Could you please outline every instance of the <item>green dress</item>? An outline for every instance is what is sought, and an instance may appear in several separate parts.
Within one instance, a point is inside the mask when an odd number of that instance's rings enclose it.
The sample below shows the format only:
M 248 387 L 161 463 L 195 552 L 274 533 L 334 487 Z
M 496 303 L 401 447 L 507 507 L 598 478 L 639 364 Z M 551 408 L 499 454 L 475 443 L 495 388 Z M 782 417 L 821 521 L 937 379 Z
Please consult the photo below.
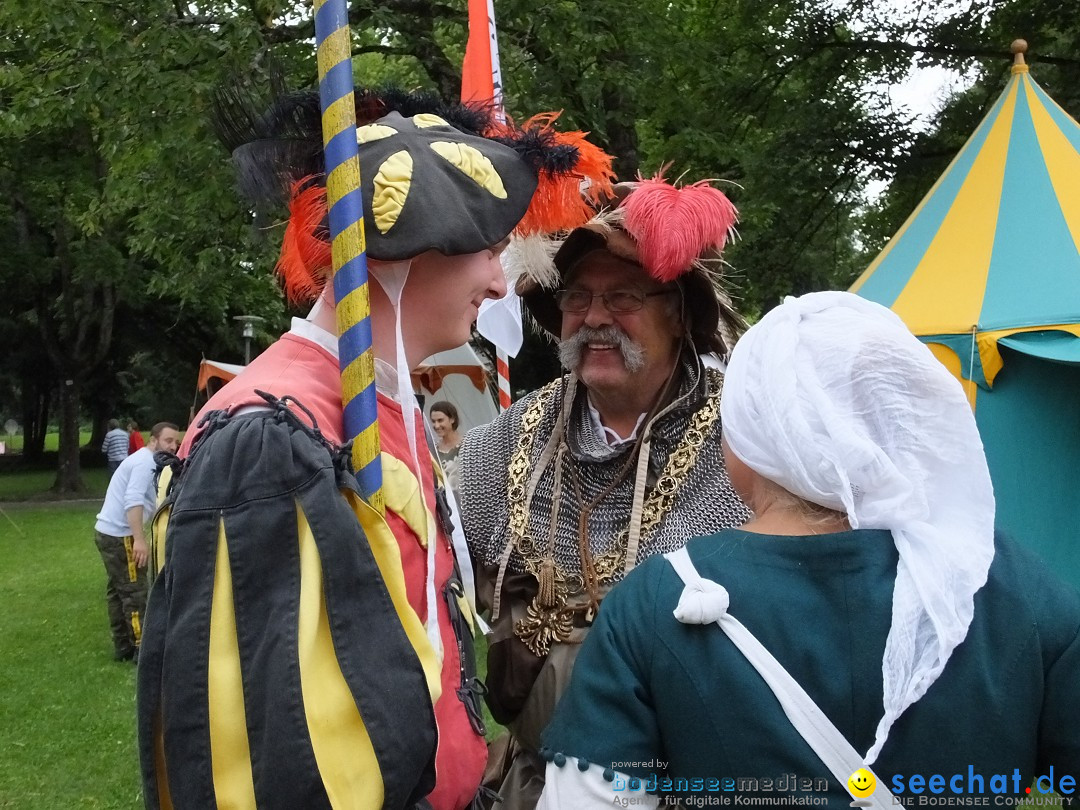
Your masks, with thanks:
M 658 790 L 702 797 L 785 796 L 823 798 L 832 806 L 846 806 L 851 799 L 790 724 L 767 684 L 716 625 L 683 625 L 672 616 L 684 585 L 665 558 L 647 560 L 609 595 L 580 654 L 571 684 L 544 735 L 546 757 L 561 754 L 647 780 L 656 775 Z M 928 692 L 898 719 L 874 768 L 885 788 L 915 799 L 932 796 L 930 777 L 945 797 L 956 797 L 949 780 L 966 795 L 978 795 L 979 785 L 994 807 L 997 787 L 1015 802 L 1036 777 L 1054 772 L 1054 785 L 1069 795 L 1066 773 L 1080 782 L 1080 596 L 1029 552 L 999 536 L 988 582 L 975 596 L 975 614 L 968 634 Z M 689 542 L 688 552 L 700 575 L 729 589 L 731 615 L 742 622 L 795 678 L 858 752 L 868 751 L 883 711 L 882 658 L 891 618 L 891 604 L 898 554 L 889 531 L 866 530 L 811 537 L 778 537 L 728 530 Z

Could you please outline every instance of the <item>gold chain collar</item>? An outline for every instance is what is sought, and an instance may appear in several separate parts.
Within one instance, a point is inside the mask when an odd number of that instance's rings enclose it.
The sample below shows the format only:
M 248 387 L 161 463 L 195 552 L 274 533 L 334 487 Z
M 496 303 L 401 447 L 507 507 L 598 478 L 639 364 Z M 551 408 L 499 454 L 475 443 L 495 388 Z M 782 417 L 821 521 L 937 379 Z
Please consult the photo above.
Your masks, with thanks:
M 541 552 L 528 530 L 526 507 L 530 457 L 539 424 L 560 385 L 558 381 L 544 387 L 523 414 L 517 446 L 510 462 L 508 491 L 509 527 L 515 548 L 522 557 L 526 570 L 538 580 L 538 591 L 528 608 L 526 617 L 515 624 L 514 632 L 538 658 L 547 654 L 553 641 L 565 642 L 572 632 L 574 608 L 566 605 L 569 594 L 584 591 L 583 577 L 579 572 L 566 572 L 548 555 Z M 644 539 L 672 509 L 682 485 L 695 465 L 702 449 L 719 415 L 722 377 L 706 373 L 708 385 L 707 400 L 693 415 L 680 443 L 670 455 L 655 485 L 644 501 L 640 536 Z M 618 531 L 614 548 L 595 557 L 593 563 L 600 584 L 611 584 L 624 566 L 629 531 L 628 527 Z

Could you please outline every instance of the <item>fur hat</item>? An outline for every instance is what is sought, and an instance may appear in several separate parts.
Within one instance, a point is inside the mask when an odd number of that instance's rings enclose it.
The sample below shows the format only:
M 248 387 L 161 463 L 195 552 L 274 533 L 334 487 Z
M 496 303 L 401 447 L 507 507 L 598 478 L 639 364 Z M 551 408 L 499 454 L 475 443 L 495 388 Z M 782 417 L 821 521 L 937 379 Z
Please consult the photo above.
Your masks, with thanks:
M 640 266 L 659 283 L 676 283 L 681 288 L 690 335 L 699 351 L 713 351 L 725 358 L 746 325 L 721 285 L 722 250 L 733 234 L 738 212 L 728 198 L 706 181 L 677 188 L 658 175 L 651 179 L 615 185 L 612 193 L 591 220 L 570 232 L 558 245 L 548 267 L 541 260 L 521 269 L 516 287 L 533 319 L 552 336 L 560 337 L 563 313 L 557 308 L 556 293 L 570 280 L 577 265 L 588 254 L 599 249 Z

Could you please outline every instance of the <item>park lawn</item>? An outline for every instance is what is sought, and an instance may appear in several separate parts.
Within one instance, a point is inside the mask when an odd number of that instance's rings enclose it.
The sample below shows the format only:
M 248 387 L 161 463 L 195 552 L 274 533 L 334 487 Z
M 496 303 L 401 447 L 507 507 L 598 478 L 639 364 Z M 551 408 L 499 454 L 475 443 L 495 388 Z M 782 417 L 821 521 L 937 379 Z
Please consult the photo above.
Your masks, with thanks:
M 104 599 L 105 573 L 92 537 L 97 504 L 59 505 L 7 508 L 0 516 L 0 592 L 4 594 L 4 617 L 0 625 L 0 762 L 0 808 L 103 808 L 133 810 L 142 807 L 134 724 L 134 666 L 129 662 L 114 662 Z
M 48 501 L 58 499 L 50 490 L 56 478 L 56 470 L 32 470 L 28 471 L 8 472 L 0 472 L 0 502 L 13 501 Z M 81 472 L 82 478 L 87 490 L 80 498 L 100 501 L 104 499 L 109 477 L 107 469 L 96 467 L 82 467 Z
M 7 452 L 11 453 L 16 452 L 21 452 L 23 446 L 24 438 L 22 433 L 8 435 L 0 433 L 0 440 L 6 443 Z M 47 452 L 54 452 L 58 450 L 59 440 L 59 433 L 55 432 L 46 433 L 44 444 L 44 450 Z M 86 447 L 92 435 L 90 431 L 81 431 L 79 441 L 80 447 Z M 144 438 L 149 434 L 144 433 Z
M 0 507 L 0 593 L 4 594 L 5 617 L 0 624 L 0 793 L 0 810 L 31 808 L 101 808 L 135 810 L 142 807 L 134 724 L 135 667 L 127 662 L 113 662 L 104 596 L 105 574 L 92 537 L 97 504 L 59 504 Z M 502 730 L 484 707 L 491 740 Z M 481 638 L 477 652 L 483 677 L 486 647 Z

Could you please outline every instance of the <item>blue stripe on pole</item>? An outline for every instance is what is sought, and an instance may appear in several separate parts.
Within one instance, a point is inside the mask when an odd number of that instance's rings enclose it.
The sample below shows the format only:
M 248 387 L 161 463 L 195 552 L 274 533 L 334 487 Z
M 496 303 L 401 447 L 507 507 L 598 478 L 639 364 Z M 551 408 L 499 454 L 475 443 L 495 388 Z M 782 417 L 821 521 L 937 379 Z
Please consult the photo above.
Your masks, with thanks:
M 361 322 L 354 325 L 339 337 L 338 347 L 339 353 L 339 361 L 341 368 L 345 368 L 363 354 L 371 345 L 371 332 L 370 323 Z
M 347 61 L 342 61 L 330 68 L 320 81 L 319 87 L 321 107 L 324 112 L 335 102 L 352 94 L 354 90 L 351 63 Z
M 344 301 L 346 297 L 363 283 L 367 282 L 368 275 L 367 270 L 366 255 L 362 253 L 353 257 L 338 268 L 333 278 L 335 301 L 339 302 Z
M 377 456 L 363 468 L 356 472 L 356 481 L 359 481 L 361 490 L 366 492 L 371 491 L 375 491 L 382 486 L 382 456 Z
M 324 108 L 345 95 L 343 88 L 347 85 L 349 93 L 353 92 L 351 61 L 342 61 L 329 68 L 319 84 L 320 90 L 320 100 Z
M 338 331 L 345 336 L 339 339 L 339 366 L 341 370 L 343 398 L 352 397 L 343 407 L 345 438 L 353 443 L 353 462 L 363 491 L 375 508 L 382 510 L 381 465 L 373 463 L 379 458 L 377 403 L 371 362 L 352 363 L 360 355 L 372 358 L 370 313 L 364 304 L 367 287 L 367 272 L 363 234 L 363 201 L 359 189 L 358 153 L 355 134 L 352 66 L 346 0 L 315 0 L 315 20 L 320 78 L 320 93 L 331 242 L 334 264 L 334 289 L 338 303 Z
M 335 135 L 324 147 L 325 166 L 328 167 L 341 165 L 354 156 L 357 152 L 357 146 L 355 129 L 349 128 Z
M 327 1 L 315 10 L 315 28 L 317 41 L 320 42 L 339 28 L 347 25 L 347 3 Z
M 369 426 L 376 421 L 375 417 L 368 414 L 363 401 L 363 395 L 354 397 L 349 403 L 343 403 L 343 417 L 347 424 L 350 419 L 355 421 L 357 428 L 357 436 L 361 433 Z
M 363 199 L 361 190 L 357 189 L 347 193 L 329 207 L 329 221 L 331 233 L 339 233 L 347 227 L 361 220 L 363 216 Z M 366 283 L 367 279 L 366 262 L 363 268 L 363 275 L 358 278 L 354 277 L 352 280 L 358 283 Z M 334 291 L 338 291 L 336 286 Z

